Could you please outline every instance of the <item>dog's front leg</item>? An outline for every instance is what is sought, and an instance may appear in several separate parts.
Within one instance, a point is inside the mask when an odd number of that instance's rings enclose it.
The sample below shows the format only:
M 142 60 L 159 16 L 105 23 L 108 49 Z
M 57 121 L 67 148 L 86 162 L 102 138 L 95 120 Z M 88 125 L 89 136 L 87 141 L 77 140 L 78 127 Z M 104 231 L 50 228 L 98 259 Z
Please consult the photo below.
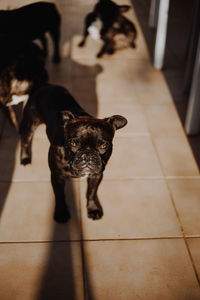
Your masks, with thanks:
M 26 104 L 26 105 L 24 109 L 23 116 L 20 126 L 20 138 L 21 144 L 20 161 L 22 165 L 26 165 L 31 163 L 32 155 L 31 153 L 32 143 L 33 136 L 36 129 L 41 122 L 40 118 L 35 109 L 35 107 L 30 105 L 31 101 Z
M 88 218 L 92 218 L 94 220 L 100 219 L 103 215 L 103 210 L 101 205 L 98 199 L 97 192 L 98 187 L 102 179 L 103 175 L 101 173 L 101 175 L 93 177 L 89 177 L 88 180 L 87 195 L 87 208 Z
M 83 37 L 82 41 L 79 43 L 79 47 L 83 47 L 85 44 L 87 38 L 89 34 L 88 29 L 91 24 L 96 20 L 96 14 L 92 12 L 93 13 L 89 13 L 86 18 L 85 23 L 85 25 Z
M 112 54 L 114 53 L 114 41 L 110 40 L 104 40 L 104 43 L 101 49 L 98 53 L 97 56 L 98 58 L 102 57 L 105 53 Z
M 52 172 L 51 173 L 51 181 L 55 196 L 55 210 L 54 217 L 55 221 L 59 223 L 63 223 L 68 221 L 70 217 L 70 214 L 67 206 L 65 202 L 65 195 L 64 191 L 65 187 L 65 181 L 66 180 L 62 179 L 59 180 L 57 175 Z

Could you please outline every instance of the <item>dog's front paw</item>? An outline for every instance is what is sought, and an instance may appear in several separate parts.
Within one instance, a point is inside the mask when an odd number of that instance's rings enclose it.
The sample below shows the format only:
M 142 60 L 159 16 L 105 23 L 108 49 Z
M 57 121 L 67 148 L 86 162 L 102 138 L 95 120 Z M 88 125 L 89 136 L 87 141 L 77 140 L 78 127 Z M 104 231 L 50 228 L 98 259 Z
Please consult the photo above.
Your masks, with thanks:
M 78 44 L 79 47 L 83 47 L 85 43 L 84 40 L 82 41 Z
M 21 148 L 20 157 L 20 161 L 21 165 L 25 165 L 23 166 L 30 164 L 31 164 L 31 158 L 32 156 L 30 146 L 25 146 L 22 144 Z
M 90 218 L 94 220 L 98 220 L 102 218 L 103 214 L 103 210 L 100 204 L 101 203 L 90 203 L 87 208 L 88 218 Z
M 31 157 L 23 157 L 25 158 L 21 158 L 21 162 L 20 163 L 25 166 L 26 165 L 31 164 Z
M 56 209 L 54 215 L 54 220 L 59 223 L 66 223 L 70 218 L 70 214 L 67 208 L 67 207 L 61 210 Z
M 131 46 L 133 49 L 136 48 L 136 44 L 133 42 L 132 41 Z
M 112 48 L 110 49 L 109 50 L 108 48 L 107 53 L 110 55 L 114 54 L 115 50 Z
M 101 53 L 100 51 L 96 56 L 97 58 L 101 58 L 103 55 L 102 51 Z
M 101 219 L 103 215 L 103 211 L 102 209 L 90 210 L 88 208 L 88 218 L 91 218 L 93 220 L 97 220 Z

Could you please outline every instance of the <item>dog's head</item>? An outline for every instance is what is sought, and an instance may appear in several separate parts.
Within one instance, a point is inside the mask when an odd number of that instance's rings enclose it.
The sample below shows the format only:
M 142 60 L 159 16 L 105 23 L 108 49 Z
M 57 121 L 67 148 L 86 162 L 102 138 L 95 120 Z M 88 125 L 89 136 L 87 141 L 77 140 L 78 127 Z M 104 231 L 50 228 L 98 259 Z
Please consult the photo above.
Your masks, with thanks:
M 118 5 L 112 1 L 110 0 L 99 0 L 94 9 L 94 11 L 98 17 L 99 16 L 102 20 L 114 19 L 123 13 L 128 11 L 130 8 L 130 6 L 128 5 Z
M 71 112 L 66 111 L 62 113 L 64 128 L 64 139 L 63 144 L 65 151 L 65 157 L 68 162 L 70 166 L 70 171 L 72 175 L 78 177 L 89 177 L 94 176 L 103 172 L 106 164 L 111 155 L 112 151 L 112 141 L 114 136 L 115 130 L 119 129 L 123 127 L 127 124 L 127 120 L 123 116 L 116 115 L 103 119 L 95 119 L 88 117 L 83 117 L 75 118 Z

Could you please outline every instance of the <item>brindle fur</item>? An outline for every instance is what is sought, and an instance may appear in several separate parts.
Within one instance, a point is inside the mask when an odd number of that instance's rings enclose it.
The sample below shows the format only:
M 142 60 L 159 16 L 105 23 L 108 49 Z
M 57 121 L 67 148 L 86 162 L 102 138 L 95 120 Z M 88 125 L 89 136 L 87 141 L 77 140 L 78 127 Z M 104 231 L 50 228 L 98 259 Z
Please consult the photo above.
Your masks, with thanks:
M 22 122 L 20 127 L 21 143 L 21 164 L 25 165 L 31 162 L 31 145 L 34 132 L 37 126 L 42 123 L 46 123 L 46 131 L 50 144 L 48 161 L 51 173 L 51 181 L 55 196 L 55 212 L 54 217 L 57 222 L 67 222 L 70 216 L 65 200 L 65 195 L 64 190 L 65 182 L 68 177 L 79 177 L 88 176 L 87 201 L 87 205 L 88 217 L 94 220 L 100 219 L 103 215 L 103 210 L 97 195 L 97 190 L 103 176 L 103 172 L 112 152 L 112 140 L 116 130 L 126 125 L 127 121 L 124 117 L 118 115 L 103 119 L 97 119 L 85 112 L 64 87 L 47 84 L 36 91 L 30 98 L 25 108 Z

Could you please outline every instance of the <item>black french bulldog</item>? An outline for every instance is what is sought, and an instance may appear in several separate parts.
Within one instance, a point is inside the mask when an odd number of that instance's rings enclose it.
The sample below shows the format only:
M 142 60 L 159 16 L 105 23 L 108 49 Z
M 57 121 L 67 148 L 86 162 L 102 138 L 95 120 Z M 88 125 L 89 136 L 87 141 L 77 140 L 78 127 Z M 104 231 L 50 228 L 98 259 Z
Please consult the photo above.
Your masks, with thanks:
M 18 132 L 19 128 L 19 122 L 17 119 L 16 114 L 13 108 L 13 105 L 16 105 L 21 102 L 28 100 L 30 94 L 36 89 L 40 86 L 46 83 L 48 79 L 48 75 L 44 65 L 45 65 L 45 62 L 43 53 L 39 46 L 33 42 L 21 39 L 13 37 L 3 36 L 5 37 L 0 37 L 0 45 L 1 43 L 0 52 L 0 107 L 10 122 L 15 128 Z
M 49 165 L 51 172 L 51 179 L 56 201 L 54 219 L 58 222 L 67 222 L 70 216 L 67 206 L 65 202 L 64 187 L 66 178 L 71 177 L 88 177 L 87 200 L 87 207 L 88 217 L 94 220 L 100 219 L 103 214 L 103 210 L 97 196 L 97 190 L 103 176 L 103 172 L 112 152 L 112 141 L 116 130 L 125 126 L 127 121 L 123 116 L 116 115 L 103 119 L 98 119 L 93 117 L 83 110 L 80 106 L 65 88 L 55 85 L 47 84 L 36 91 L 30 98 L 25 108 L 20 132 L 21 138 L 21 164 L 25 165 L 31 163 L 31 145 L 34 131 L 40 123 L 45 123 L 47 135 L 50 141 L 49 158 Z
M 53 62 L 58 63 L 60 60 L 59 47 L 60 33 L 60 29 L 61 17 L 54 3 L 40 2 L 36 2 L 16 9 L 8 10 L 0 10 L 0 36 L 7 36 L 18 37 L 25 40 L 32 41 L 35 39 L 39 39 L 42 43 L 43 49 L 45 56 L 47 55 L 47 42 L 45 37 L 45 33 L 49 32 L 52 38 L 54 46 L 54 51 Z
M 80 47 L 83 47 L 89 34 L 95 39 L 102 39 L 104 43 L 102 47 L 96 57 L 102 57 L 105 53 L 112 54 L 114 53 L 117 47 L 117 42 L 116 38 L 121 34 L 126 38 L 126 40 L 131 47 L 134 48 L 136 47 L 135 43 L 137 32 L 134 24 L 121 14 L 131 8 L 127 5 L 116 5 L 113 1 L 109 0 L 100 0 L 95 6 L 93 11 L 86 16 L 85 21 L 84 35 L 83 39 L 79 44 Z

